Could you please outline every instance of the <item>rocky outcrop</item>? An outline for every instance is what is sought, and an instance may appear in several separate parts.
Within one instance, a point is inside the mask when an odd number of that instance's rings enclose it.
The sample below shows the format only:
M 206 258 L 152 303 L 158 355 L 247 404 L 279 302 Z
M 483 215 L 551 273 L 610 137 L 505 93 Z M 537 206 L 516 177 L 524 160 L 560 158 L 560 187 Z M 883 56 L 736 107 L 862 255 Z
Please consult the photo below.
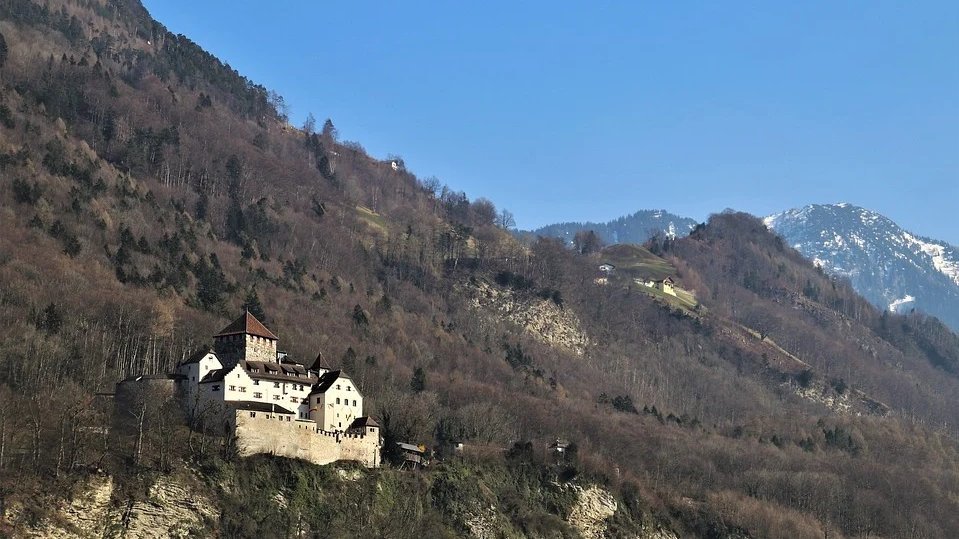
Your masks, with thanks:
M 17 528 L 16 536 L 35 538 L 101 537 L 111 535 L 107 532 L 119 524 L 111 503 L 114 486 L 112 478 L 108 476 L 96 476 L 91 478 L 85 488 L 80 489 L 70 503 L 64 504 L 54 518 L 43 522 L 35 528 Z M 8 521 L 17 524 L 21 519 L 22 513 L 17 506 L 13 506 L 5 517 Z
M 499 521 L 499 516 L 494 505 L 478 512 L 465 519 L 464 523 L 470 533 L 470 536 L 476 539 L 495 539 L 500 536 L 501 525 Z
M 571 486 L 573 490 L 577 492 L 577 501 L 567 518 L 567 522 L 580 533 L 584 539 L 603 539 L 622 536 L 620 532 L 614 533 L 609 530 L 608 520 L 615 515 L 618 509 L 618 504 L 614 496 L 609 492 L 597 486 L 582 487 L 578 486 Z M 628 535 L 634 539 L 679 539 L 676 534 L 659 523 L 651 520 L 643 519 L 639 530 Z
M 606 536 L 607 520 L 615 514 L 618 506 L 614 497 L 607 491 L 595 486 L 585 488 L 574 486 L 574 490 L 578 491 L 578 499 L 567 519 L 570 525 L 574 527 L 586 539 L 602 539 Z
M 796 395 L 807 400 L 821 404 L 833 411 L 841 414 L 886 416 L 889 412 L 888 406 L 870 397 L 861 391 L 854 389 L 848 389 L 840 394 L 824 383 L 813 383 L 807 387 L 793 386 Z
M 35 526 L 29 526 L 22 517 L 23 510 L 13 505 L 4 517 L 15 526 L 15 536 L 34 538 L 81 538 L 106 537 L 153 538 L 186 537 L 203 535 L 206 521 L 215 520 L 217 515 L 209 499 L 184 483 L 168 477 L 161 478 L 151 486 L 147 500 L 131 501 L 124 506 L 119 506 L 112 501 L 114 482 L 111 476 L 92 476 L 69 502 L 63 504 L 55 514 Z
M 211 502 L 206 498 L 185 485 L 169 478 L 162 477 L 151 488 L 148 500 L 135 502 L 123 518 L 125 530 L 124 537 L 150 538 L 183 537 L 195 536 L 196 532 L 204 530 L 204 520 L 214 520 L 217 515 Z
M 579 355 L 584 355 L 591 341 L 582 330 L 578 317 L 571 309 L 563 309 L 551 300 L 545 300 L 538 297 L 519 293 L 484 282 L 478 282 L 469 287 L 468 294 L 471 304 L 475 308 L 494 312 L 500 317 L 519 326 L 532 336 L 547 344 L 567 349 Z

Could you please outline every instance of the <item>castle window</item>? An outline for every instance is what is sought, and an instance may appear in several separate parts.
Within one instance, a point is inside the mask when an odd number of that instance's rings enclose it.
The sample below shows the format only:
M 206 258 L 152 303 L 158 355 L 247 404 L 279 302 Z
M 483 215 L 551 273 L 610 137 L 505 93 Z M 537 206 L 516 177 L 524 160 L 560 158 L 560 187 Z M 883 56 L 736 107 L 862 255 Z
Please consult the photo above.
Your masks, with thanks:
M 262 398 L 262 393 L 260 392 L 254 392 L 253 395 L 254 398 Z
M 252 412 L 251 410 L 250 415 L 250 417 L 256 417 L 256 412 Z
M 236 386 L 234 385 L 230 385 L 229 388 L 230 391 L 236 391 Z
M 338 396 L 336 399 L 336 404 L 340 404 L 340 399 Z
M 340 390 L 341 389 L 341 385 L 339 384 L 337 384 L 336 387 L 337 390 Z
M 212 386 L 212 391 L 218 391 L 220 390 L 220 386 L 217 384 Z
M 274 382 L 274 386 L 275 388 L 279 388 L 280 387 L 280 383 L 278 382 Z
M 357 406 L 357 402 L 354 398 L 352 405 L 353 404 L 354 407 Z
M 254 380 L 254 385 L 259 385 L 259 380 Z

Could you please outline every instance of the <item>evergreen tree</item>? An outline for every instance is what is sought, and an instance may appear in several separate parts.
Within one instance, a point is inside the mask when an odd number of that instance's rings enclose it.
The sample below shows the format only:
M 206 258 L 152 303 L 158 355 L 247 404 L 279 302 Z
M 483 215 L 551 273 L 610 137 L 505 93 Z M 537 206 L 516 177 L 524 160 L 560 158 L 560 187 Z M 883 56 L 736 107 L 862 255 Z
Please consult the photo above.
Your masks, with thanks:
M 211 254 L 208 261 L 200 257 L 192 267 L 197 280 L 197 299 L 200 306 L 205 309 L 210 310 L 218 309 L 222 305 L 223 295 L 229 289 L 229 284 L 220 266 L 216 254 Z
M 0 35 L 0 67 L 1 69 L 4 65 L 8 55 L 8 47 L 4 37 L 1 33 Z
M 267 320 L 266 316 L 254 285 L 249 291 L 242 307 L 256 318 L 262 322 L 266 322 Z
M 352 347 L 348 347 L 342 358 L 341 362 L 341 366 L 344 371 L 348 373 L 355 372 L 357 355 Z
M 209 198 L 206 192 L 204 191 L 200 193 L 195 206 L 195 218 L 198 220 L 206 220 L 207 218 L 209 207 Z
M 426 386 L 426 378 L 425 371 L 420 367 L 416 367 L 411 378 L 410 385 L 411 390 L 416 393 L 424 391 Z
M 324 123 L 322 130 L 322 134 L 323 138 L 327 139 L 327 142 L 335 142 L 337 138 L 338 133 L 331 119 L 328 118 Z
M 62 327 L 63 323 L 63 317 L 58 307 L 54 303 L 50 303 L 44 310 L 41 316 L 39 327 L 52 334 L 58 333 Z

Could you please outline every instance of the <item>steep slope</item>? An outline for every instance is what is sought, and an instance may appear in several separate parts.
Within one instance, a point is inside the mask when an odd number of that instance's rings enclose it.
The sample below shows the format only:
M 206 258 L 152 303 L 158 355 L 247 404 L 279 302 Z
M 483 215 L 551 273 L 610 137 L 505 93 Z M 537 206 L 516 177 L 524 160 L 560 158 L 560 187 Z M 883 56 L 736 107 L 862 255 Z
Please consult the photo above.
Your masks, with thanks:
M 959 248 L 908 232 L 889 219 L 875 212 L 844 203 L 832 205 L 812 205 L 766 217 L 765 223 L 798 250 L 821 266 L 829 274 L 848 278 L 857 291 L 879 307 L 895 312 L 907 312 L 911 309 L 917 309 L 938 317 L 955 329 L 959 327 Z
M 653 515 L 683 537 L 954 536 L 959 534 L 959 504 L 954 495 L 959 459 L 956 441 L 959 363 L 957 338 L 931 318 L 880 313 L 844 284 L 826 276 L 749 215 L 717 215 L 685 238 L 663 243 L 664 259 L 640 249 L 624 260 L 667 270 L 702 306 L 681 310 L 626 283 L 595 284 L 602 254 L 576 254 L 559 240 L 544 238 L 522 245 L 495 225 L 496 209 L 369 157 L 359 144 L 340 142 L 331 121 L 318 133 L 286 125 L 280 99 L 158 23 L 134 1 L 0 0 L 0 31 L 10 52 L 0 70 L 0 324 L 0 499 L 16 498 L 36 522 L 93 469 L 141 479 L 194 469 L 212 488 L 217 518 L 203 525 L 240 535 L 296 533 L 275 495 L 322 526 L 335 520 L 351 531 L 371 517 L 400 537 L 432 536 L 488 517 L 520 537 L 567 533 L 574 491 L 543 487 L 583 476 L 608 486 L 629 512 L 605 518 L 607 530 Z M 141 436 L 108 429 L 111 406 L 100 394 L 129 373 L 166 372 L 228 322 L 242 306 L 261 310 L 289 356 L 310 363 L 317 355 L 351 373 L 383 427 L 387 446 L 398 439 L 438 447 L 441 464 L 420 474 L 392 471 L 353 486 L 335 482 L 330 469 L 291 469 L 280 459 L 234 459 L 228 440 L 190 431 L 170 403 L 158 403 Z M 560 437 L 574 441 L 578 451 L 560 466 L 542 463 L 548 442 Z M 484 466 L 462 469 L 444 454 L 453 440 L 484 456 Z M 315 495 L 341 488 L 351 505 L 315 507 Z M 117 489 L 111 503 L 128 504 L 150 493 L 144 485 Z M 611 509 L 603 494 L 586 513 L 592 530 Z
M 521 234 L 534 236 L 556 237 L 571 244 L 576 233 L 580 231 L 591 230 L 597 233 L 606 244 L 624 243 L 642 244 L 657 233 L 669 238 L 683 237 L 697 224 L 695 220 L 672 214 L 664 210 L 640 210 L 633 214 L 602 223 L 584 222 L 570 222 L 547 225 Z

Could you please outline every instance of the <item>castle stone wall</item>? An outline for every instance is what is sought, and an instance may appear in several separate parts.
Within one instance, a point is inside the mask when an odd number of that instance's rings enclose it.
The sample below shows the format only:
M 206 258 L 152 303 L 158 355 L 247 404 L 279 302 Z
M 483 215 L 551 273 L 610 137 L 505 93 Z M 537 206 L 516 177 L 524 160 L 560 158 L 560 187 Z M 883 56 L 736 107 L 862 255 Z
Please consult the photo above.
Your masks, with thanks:
M 278 341 L 248 334 L 245 336 L 246 346 L 244 360 L 264 361 L 273 362 L 277 361 L 277 342 Z
M 287 416 L 258 412 L 252 418 L 249 411 L 235 411 L 235 430 L 239 451 L 242 457 L 260 453 L 266 453 L 306 460 L 321 465 L 340 460 L 355 460 L 368 467 L 378 467 L 380 463 L 379 451 L 380 447 L 378 435 L 349 435 L 342 433 L 329 433 L 317 430 L 315 422 L 286 420 Z
M 235 365 L 242 360 L 277 362 L 277 341 L 249 334 L 236 334 L 214 338 L 214 349 L 218 357 L 222 362 L 224 367 L 229 368 Z

